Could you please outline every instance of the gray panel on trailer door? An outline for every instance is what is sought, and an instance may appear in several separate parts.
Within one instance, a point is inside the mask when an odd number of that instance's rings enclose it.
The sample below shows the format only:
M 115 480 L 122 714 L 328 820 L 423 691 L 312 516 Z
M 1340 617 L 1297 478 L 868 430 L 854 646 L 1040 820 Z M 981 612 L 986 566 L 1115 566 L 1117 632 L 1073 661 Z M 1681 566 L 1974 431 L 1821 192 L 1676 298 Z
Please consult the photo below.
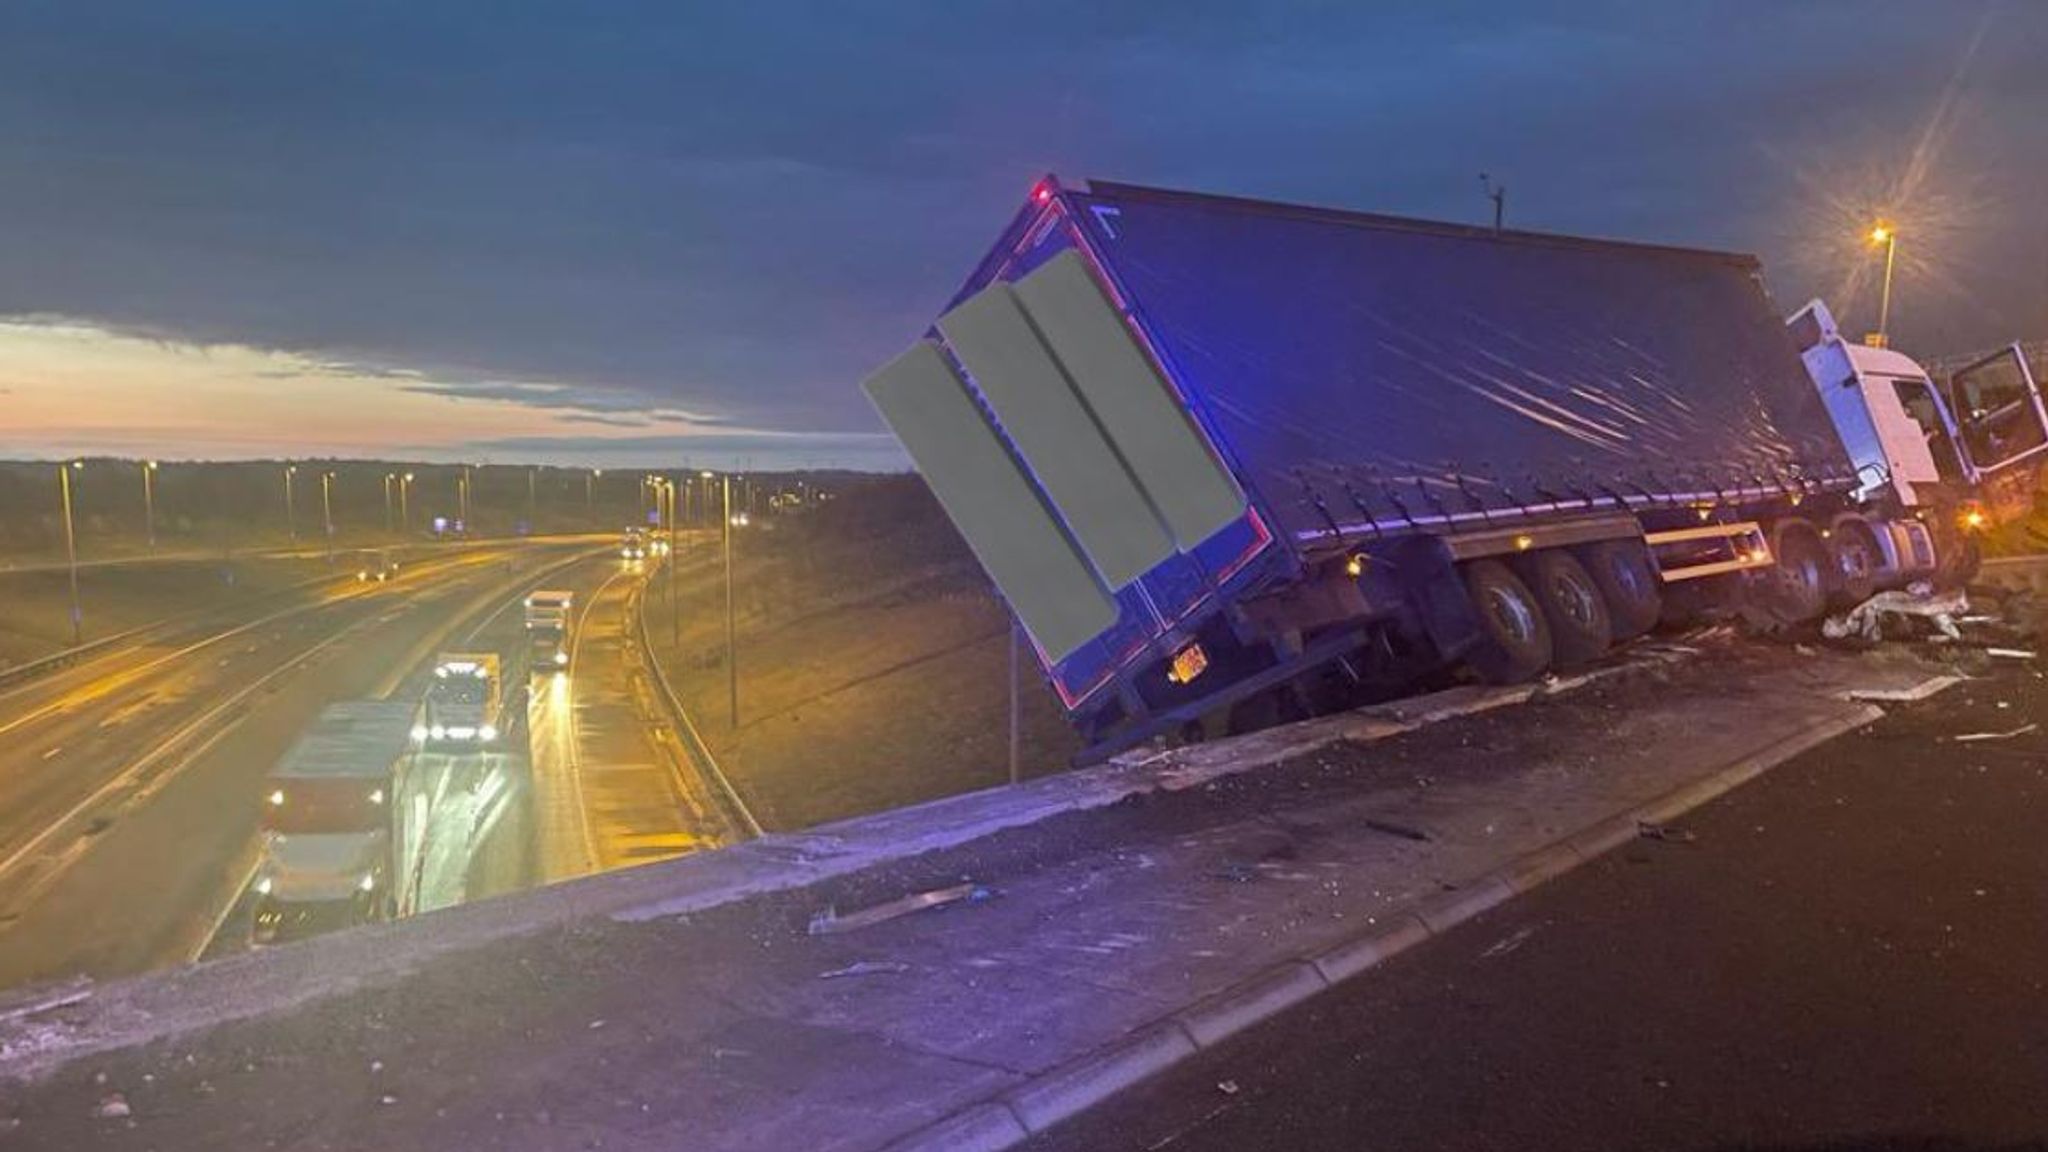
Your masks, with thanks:
M 1183 550 L 1190 549 L 1241 516 L 1247 507 L 1244 496 L 1137 343 L 1077 253 L 1069 249 L 1015 285 L 1014 292 L 1084 400 Z
M 1174 552 L 1173 543 L 1155 511 L 1102 432 L 1007 285 L 995 283 L 940 318 L 937 325 L 1089 559 L 1110 587 L 1122 588 Z
M 1072 544 L 954 371 L 935 347 L 922 341 L 865 380 L 862 388 L 899 439 L 951 519 L 1036 642 L 1053 661 L 1060 660 L 1115 623 L 1118 607 Z

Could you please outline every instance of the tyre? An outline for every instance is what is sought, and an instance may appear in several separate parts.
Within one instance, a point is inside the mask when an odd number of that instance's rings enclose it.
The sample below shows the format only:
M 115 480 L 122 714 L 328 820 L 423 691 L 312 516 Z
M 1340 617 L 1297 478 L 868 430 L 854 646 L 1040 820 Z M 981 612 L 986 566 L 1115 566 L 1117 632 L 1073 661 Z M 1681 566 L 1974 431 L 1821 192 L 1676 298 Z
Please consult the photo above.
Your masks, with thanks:
M 1483 639 L 1465 658 L 1479 676 L 1495 684 L 1513 684 L 1533 679 L 1549 667 L 1553 654 L 1551 633 L 1541 604 L 1533 592 L 1504 564 L 1495 560 L 1479 560 L 1465 566 L 1464 577 L 1467 593 Z
M 1860 517 L 1846 517 L 1836 523 L 1828 537 L 1828 544 L 1833 576 L 1832 601 L 1837 607 L 1852 607 L 1867 599 L 1874 593 L 1883 563 L 1883 555 L 1870 525 Z
M 1659 622 L 1663 611 L 1661 579 L 1655 569 L 1648 549 L 1641 541 L 1617 539 L 1597 542 L 1580 549 L 1578 557 L 1606 603 L 1614 642 L 1624 641 L 1647 632 Z
M 1587 663 L 1606 653 L 1613 641 L 1613 627 L 1606 599 L 1588 570 L 1566 550 L 1554 549 L 1537 552 L 1526 560 L 1527 579 L 1543 611 L 1551 636 L 1555 664 L 1566 667 Z
M 1829 591 L 1832 560 L 1826 544 L 1811 524 L 1801 518 L 1779 521 L 1772 529 L 1774 564 L 1765 574 L 1763 599 L 1766 610 L 1782 624 L 1791 625 L 1806 622 L 1820 615 L 1825 608 Z

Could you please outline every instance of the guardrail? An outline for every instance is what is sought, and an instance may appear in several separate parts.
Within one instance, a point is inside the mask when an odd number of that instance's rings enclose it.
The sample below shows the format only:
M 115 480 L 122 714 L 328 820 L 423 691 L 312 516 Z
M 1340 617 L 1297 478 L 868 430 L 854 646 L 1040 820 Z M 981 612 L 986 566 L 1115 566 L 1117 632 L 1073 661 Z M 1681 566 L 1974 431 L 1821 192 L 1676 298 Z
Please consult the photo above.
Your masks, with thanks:
M 655 653 L 648 630 L 644 608 L 645 588 L 644 584 L 632 608 L 638 642 L 658 693 L 688 754 L 703 774 L 711 780 L 734 821 L 752 838 L 762 836 L 765 832 L 721 767 L 689 717 Z

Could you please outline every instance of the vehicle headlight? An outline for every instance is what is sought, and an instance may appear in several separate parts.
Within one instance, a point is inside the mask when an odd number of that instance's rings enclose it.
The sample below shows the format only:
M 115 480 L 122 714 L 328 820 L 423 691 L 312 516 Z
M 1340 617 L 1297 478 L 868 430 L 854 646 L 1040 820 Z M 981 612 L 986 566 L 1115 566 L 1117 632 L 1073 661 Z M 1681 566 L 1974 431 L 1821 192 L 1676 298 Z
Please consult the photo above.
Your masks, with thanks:
M 491 742 L 496 740 L 498 736 L 498 732 L 494 725 L 485 724 L 479 729 L 478 734 L 479 738 L 484 742 Z
M 285 793 L 281 790 L 274 790 L 268 797 L 269 803 L 274 806 L 281 806 L 285 800 Z
M 566 665 L 569 661 L 569 656 L 567 652 L 558 650 L 555 654 L 554 661 L 557 665 Z
M 411 737 L 414 742 L 421 742 L 428 738 L 430 733 L 428 727 L 417 725 L 411 729 Z
M 259 895 L 268 895 L 272 892 L 273 886 L 273 882 L 270 877 L 265 876 L 258 879 L 254 885 L 254 891 Z
M 447 730 L 445 726 L 437 724 L 431 727 L 429 731 L 431 738 L 438 740 L 445 738 L 447 734 Z
M 359 891 L 370 892 L 374 890 L 376 882 L 374 873 L 365 873 L 361 878 L 358 884 Z
M 373 790 L 369 795 L 369 801 L 373 804 L 382 805 L 385 801 L 385 791 L 381 788 Z

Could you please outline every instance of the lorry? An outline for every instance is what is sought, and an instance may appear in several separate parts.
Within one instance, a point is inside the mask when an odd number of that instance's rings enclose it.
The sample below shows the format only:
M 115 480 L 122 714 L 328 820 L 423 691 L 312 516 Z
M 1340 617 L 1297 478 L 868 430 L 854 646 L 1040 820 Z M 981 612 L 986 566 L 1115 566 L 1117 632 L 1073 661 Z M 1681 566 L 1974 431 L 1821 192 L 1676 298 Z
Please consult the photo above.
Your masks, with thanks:
M 497 741 L 503 716 L 503 686 L 500 661 L 497 653 L 443 653 L 438 656 L 411 733 L 415 743 L 429 750 L 479 750 Z
M 2025 362 L 2011 349 L 1938 384 L 1902 353 L 1848 341 L 1818 301 L 1783 320 L 1751 255 L 1488 228 L 1103 182 L 1070 185 L 1045 177 L 929 331 L 862 385 L 1020 622 L 1091 758 L 1166 733 L 1195 739 L 1386 698 L 1465 673 L 1509 683 L 1585 662 L 1672 616 L 1732 608 L 1792 626 L 1884 587 L 1968 579 L 1978 552 L 1972 533 L 2006 505 L 1984 500 L 1988 487 L 2028 493 L 2048 422 Z
M 572 592 L 564 590 L 535 590 L 524 599 L 525 618 L 524 624 L 528 650 L 529 675 L 543 675 L 567 671 L 573 649 L 570 637 L 574 598 Z
M 384 583 L 396 577 L 400 566 L 392 549 L 361 549 L 350 556 L 356 575 L 356 581 L 363 583 Z
M 394 822 L 411 764 L 411 708 L 402 702 L 354 701 L 329 705 L 273 767 L 263 783 L 261 854 L 256 874 L 250 931 L 253 944 L 269 945 L 388 917 L 392 909 Z
M 620 548 L 620 554 L 623 559 L 630 561 L 645 559 L 649 553 L 649 545 L 648 534 L 645 529 L 637 526 L 630 526 L 623 531 Z

